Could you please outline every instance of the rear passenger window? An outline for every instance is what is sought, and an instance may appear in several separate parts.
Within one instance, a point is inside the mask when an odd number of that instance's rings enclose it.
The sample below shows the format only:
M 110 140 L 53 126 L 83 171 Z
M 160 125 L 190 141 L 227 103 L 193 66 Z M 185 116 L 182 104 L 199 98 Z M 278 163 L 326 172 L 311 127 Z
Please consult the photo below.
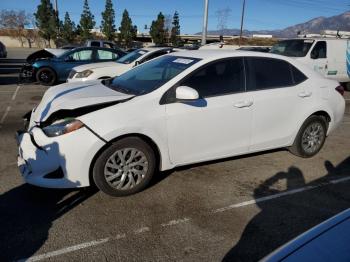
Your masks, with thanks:
M 98 59 L 101 60 L 110 60 L 117 59 L 118 57 L 118 55 L 110 51 L 106 50 L 97 50 Z
M 293 85 L 294 83 L 292 76 L 290 65 L 288 62 L 281 60 L 277 59 L 267 58 L 247 57 L 246 59 L 248 67 L 247 88 L 248 91 L 261 90 L 275 88 L 285 87 Z
M 235 58 L 233 59 L 228 59 L 216 62 L 202 68 L 196 72 L 188 78 L 181 84 L 196 89 L 201 97 L 206 97 L 222 95 L 239 92 L 245 91 L 245 81 L 243 59 L 241 58 Z
M 292 65 L 291 64 L 292 76 L 293 74 L 294 84 L 296 85 L 301 83 L 307 79 L 307 77 L 300 71 Z

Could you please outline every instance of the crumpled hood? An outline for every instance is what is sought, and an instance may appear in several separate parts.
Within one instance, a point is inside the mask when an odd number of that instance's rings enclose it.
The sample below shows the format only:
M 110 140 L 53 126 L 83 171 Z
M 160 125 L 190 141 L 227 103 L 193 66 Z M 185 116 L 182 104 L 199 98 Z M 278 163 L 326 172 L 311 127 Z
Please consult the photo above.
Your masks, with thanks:
M 117 101 L 119 101 L 131 98 L 133 95 L 126 94 L 115 91 L 107 87 L 101 83 L 100 79 L 95 81 L 90 81 L 71 84 L 67 83 L 51 87 L 45 93 L 40 103 L 33 112 L 31 118 L 31 122 L 33 121 L 36 123 L 45 122 L 52 114 L 61 110 L 73 110 L 101 104 L 105 104 Z
M 126 67 L 130 68 L 130 65 L 126 64 L 124 64 L 113 62 L 101 62 L 99 63 L 92 63 L 79 66 L 72 68 L 77 72 L 81 72 L 85 70 L 91 70 L 99 68 L 113 67 L 113 70 L 115 67 L 116 71 L 118 68 L 122 68 Z
M 39 59 L 47 59 L 54 58 L 68 51 L 69 50 L 63 49 L 56 49 L 50 48 L 47 48 L 39 50 L 35 52 L 34 52 L 28 56 L 26 60 L 28 63 L 32 63 Z

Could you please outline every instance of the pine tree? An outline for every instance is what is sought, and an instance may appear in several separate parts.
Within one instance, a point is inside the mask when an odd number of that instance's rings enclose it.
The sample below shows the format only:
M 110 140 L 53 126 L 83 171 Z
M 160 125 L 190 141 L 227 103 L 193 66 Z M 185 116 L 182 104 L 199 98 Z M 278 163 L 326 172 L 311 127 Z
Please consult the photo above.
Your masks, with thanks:
M 36 26 L 38 27 L 39 31 L 39 35 L 48 41 L 48 45 L 50 46 L 50 40 L 56 38 L 57 34 L 58 22 L 57 15 L 54 11 L 52 5 L 49 0 L 41 0 L 41 2 L 37 7 L 37 11 L 34 15 L 36 20 Z
M 173 18 L 172 26 L 173 24 L 173 26 L 171 30 L 171 42 L 173 46 L 179 46 L 180 42 L 180 36 L 179 38 L 180 32 L 180 28 L 179 15 L 177 11 L 175 11 Z
M 105 9 L 105 10 L 102 14 L 101 30 L 108 40 L 113 40 L 115 35 L 115 12 L 113 8 L 113 5 L 111 0 L 106 0 Z
M 137 27 L 132 25 L 132 21 L 127 10 L 125 9 L 123 12 L 121 23 L 121 25 L 119 28 L 120 33 L 119 36 L 119 41 L 122 42 L 125 47 L 130 47 L 133 39 L 136 37 L 137 31 Z
M 75 37 L 75 32 L 76 30 L 75 23 L 72 21 L 71 20 L 68 12 L 65 13 L 64 21 L 61 26 L 61 35 L 64 41 L 68 43 L 72 43 L 74 41 Z
M 164 15 L 160 12 L 157 17 L 157 19 L 155 22 L 153 19 L 150 29 L 150 34 L 153 41 L 156 45 L 164 45 L 166 42 L 165 20 L 165 19 Z
M 83 13 L 82 11 L 80 22 L 81 36 L 82 40 L 86 40 L 90 38 L 91 36 L 90 30 L 93 29 L 96 23 L 94 20 L 94 16 L 91 12 L 88 4 L 88 0 L 84 0 Z

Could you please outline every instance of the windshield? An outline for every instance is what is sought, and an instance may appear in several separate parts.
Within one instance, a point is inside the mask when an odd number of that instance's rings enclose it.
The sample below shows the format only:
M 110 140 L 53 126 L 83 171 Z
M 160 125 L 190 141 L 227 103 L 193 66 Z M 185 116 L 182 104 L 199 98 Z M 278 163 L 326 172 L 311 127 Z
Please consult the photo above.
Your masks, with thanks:
M 287 56 L 292 57 L 302 57 L 306 56 L 306 55 L 310 49 L 314 41 L 315 40 L 303 39 L 297 40 L 287 40 L 281 41 L 272 47 L 270 52 L 273 53 Z
M 128 64 L 129 64 L 136 60 L 140 57 L 148 52 L 148 51 L 143 49 L 140 49 L 133 51 L 122 57 L 116 61 L 117 63 Z
M 110 81 L 102 82 L 111 88 L 116 91 L 130 94 L 139 95 L 149 93 L 158 88 L 200 60 L 201 59 L 193 58 L 181 57 L 166 55 L 150 61 L 135 68 L 115 78 Z

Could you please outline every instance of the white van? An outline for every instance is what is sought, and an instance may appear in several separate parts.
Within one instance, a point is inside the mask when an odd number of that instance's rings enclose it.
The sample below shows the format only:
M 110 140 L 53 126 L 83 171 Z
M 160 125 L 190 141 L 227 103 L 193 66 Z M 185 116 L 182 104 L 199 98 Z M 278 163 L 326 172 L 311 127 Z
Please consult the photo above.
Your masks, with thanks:
M 309 66 L 324 76 L 336 80 L 341 83 L 350 83 L 350 40 L 346 39 L 332 38 L 299 38 L 295 39 L 282 40 L 273 46 L 270 52 L 287 56 L 294 57 L 301 62 Z

